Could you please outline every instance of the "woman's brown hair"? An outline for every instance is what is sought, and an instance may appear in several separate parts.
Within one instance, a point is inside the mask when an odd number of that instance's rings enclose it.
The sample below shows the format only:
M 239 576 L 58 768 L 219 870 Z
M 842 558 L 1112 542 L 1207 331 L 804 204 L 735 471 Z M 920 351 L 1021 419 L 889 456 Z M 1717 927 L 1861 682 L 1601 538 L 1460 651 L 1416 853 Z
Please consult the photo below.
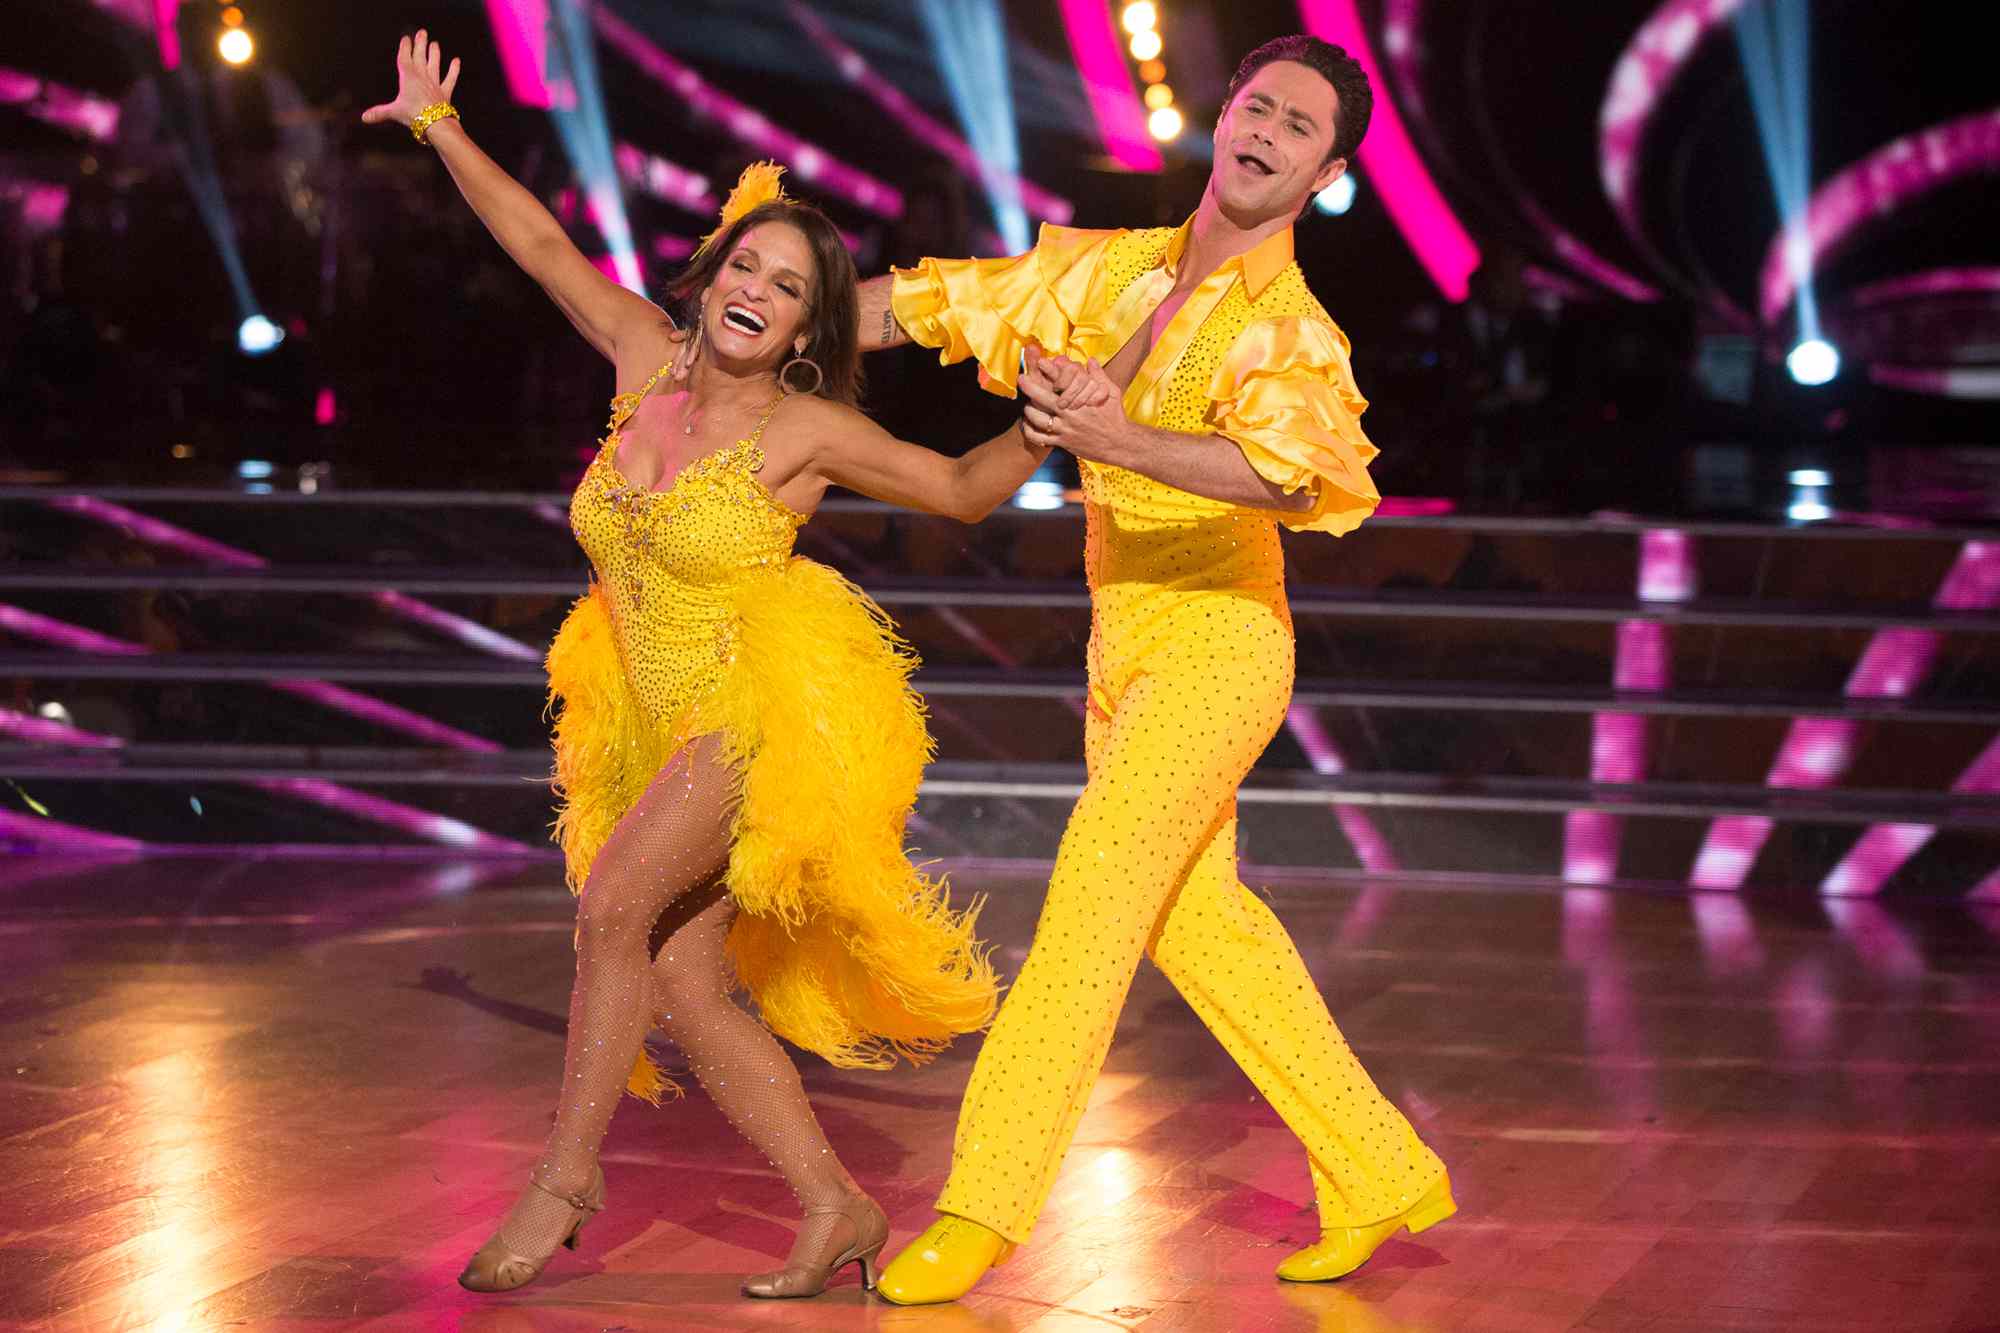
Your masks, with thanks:
M 864 381 L 858 331 L 857 271 L 839 231 L 823 213 L 809 204 L 776 201 L 758 206 L 732 224 L 672 282 L 667 291 L 669 311 L 684 328 L 699 318 L 701 297 L 750 229 L 768 221 L 792 227 L 803 236 L 814 259 L 813 286 L 807 300 L 806 345 L 802 354 L 817 364 L 822 374 L 817 395 L 851 406 L 858 405 Z

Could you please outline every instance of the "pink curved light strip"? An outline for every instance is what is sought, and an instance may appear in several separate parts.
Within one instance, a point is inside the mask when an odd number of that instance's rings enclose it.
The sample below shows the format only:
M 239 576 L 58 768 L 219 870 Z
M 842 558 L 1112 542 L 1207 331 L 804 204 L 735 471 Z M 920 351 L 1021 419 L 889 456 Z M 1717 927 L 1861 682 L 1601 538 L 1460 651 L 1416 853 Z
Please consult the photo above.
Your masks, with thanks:
M 1694 597 L 1698 580 L 1693 539 L 1676 529 L 1648 529 L 1641 534 L 1638 552 L 1637 595 L 1643 602 L 1682 603 Z M 1671 686 L 1670 629 L 1659 620 L 1635 619 L 1618 623 L 1615 641 L 1614 688 L 1623 694 L 1659 694 Z M 1570 883 L 1605 884 L 1616 878 L 1624 818 L 1611 811 L 1577 810 L 1566 816 L 1563 878 Z M 1606 712 L 1593 715 L 1591 781 L 1599 783 L 1631 784 L 1644 780 L 1649 754 L 1649 721 L 1642 713 Z
M 1074 216 L 1074 204 L 1031 182 L 995 169 L 981 159 L 970 143 L 918 107 L 903 91 L 881 75 L 870 63 L 806 5 L 795 0 L 787 6 L 792 17 L 828 55 L 842 75 L 898 120 L 905 131 L 940 154 L 978 183 L 999 182 L 1018 190 L 1020 200 L 1031 214 L 1065 226 Z
M 795 177 L 840 196 L 864 210 L 892 219 L 902 216 L 904 199 L 899 191 L 774 124 L 758 112 L 710 85 L 691 67 L 666 52 L 644 34 L 600 3 L 591 7 L 591 19 L 600 37 L 643 71 L 678 95 L 696 115 L 714 121 L 736 140 L 789 166 Z
M 1815 190 L 1802 218 L 1780 232 L 1769 246 L 1761 274 L 1759 312 L 1766 324 L 1777 322 L 1796 295 L 1800 265 L 1788 263 L 1787 255 L 1801 248 L 1820 266 L 1868 222 L 1893 212 L 1926 193 L 1970 175 L 2000 171 L 2000 107 L 1972 114 L 1892 141 L 1841 172 Z
M 1104 0 L 1061 0 L 1061 10 L 1067 39 L 1105 150 L 1111 157 L 1130 170 L 1156 172 L 1164 168 L 1164 158 L 1147 133 L 1144 112 L 1134 90 L 1123 47 L 1113 23 L 1110 7 Z
M 1645 134 L 1658 104 L 1702 42 L 1734 16 L 1749 0 L 1667 0 L 1642 23 L 1615 63 L 1599 116 L 1599 176 L 1617 220 L 1634 240 L 1644 243 L 1638 216 L 1637 168 Z
M 1426 170 L 1396 109 L 1367 36 L 1355 0 L 1300 0 L 1299 9 L 1308 32 L 1342 46 L 1363 65 L 1375 87 L 1383 91 L 1376 100 L 1369 130 L 1357 155 L 1397 226 L 1440 291 L 1453 302 L 1466 299 L 1468 278 L 1480 261 L 1479 251 Z
M 1816 791 L 1837 785 L 1852 763 L 1860 725 L 1846 718 L 1798 718 L 1790 725 L 1767 776 L 1767 787 Z M 1850 698 L 1894 699 L 1911 697 L 1928 677 L 1944 637 L 1941 632 L 1911 626 L 1880 630 L 1870 640 L 1842 691 Z M 1763 816 L 1728 816 L 1713 822 L 1689 876 L 1692 887 L 1736 891 L 1747 877 L 1775 823 Z M 1932 603 L 1939 609 L 1978 610 L 2000 605 L 2000 542 L 1967 542 L 1944 579 Z
M 2000 294 L 2000 267 L 1964 267 L 1927 271 L 1879 281 L 1856 289 L 1849 298 L 1849 305 L 1862 308 L 1924 296 L 1978 294 Z

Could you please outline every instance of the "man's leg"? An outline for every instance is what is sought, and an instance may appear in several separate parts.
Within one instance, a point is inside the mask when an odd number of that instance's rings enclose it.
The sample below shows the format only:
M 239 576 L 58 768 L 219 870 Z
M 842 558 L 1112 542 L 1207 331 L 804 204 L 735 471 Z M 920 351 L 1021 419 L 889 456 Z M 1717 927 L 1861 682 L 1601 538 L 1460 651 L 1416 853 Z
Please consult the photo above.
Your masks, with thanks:
M 978 1056 L 961 1112 L 950 1179 L 937 1205 L 941 1212 L 978 1222 L 1012 1243 L 1024 1242 L 1049 1192 L 1099 1072 L 1136 966 L 1174 889 L 1230 808 L 1234 792 L 1281 719 L 1289 680 L 1147 676 L 1127 687 L 1108 722 L 1093 714 L 1087 736 L 1091 762 L 1088 782 L 1067 826 L 1032 947 Z
M 1235 863 L 1236 822 L 1232 811 L 1201 853 L 1159 922 L 1147 952 L 1307 1148 L 1322 1229 L 1365 1226 L 1404 1213 L 1443 1177 L 1443 1164 L 1375 1085 L 1342 1036 L 1291 938 L 1267 905 L 1238 881 Z

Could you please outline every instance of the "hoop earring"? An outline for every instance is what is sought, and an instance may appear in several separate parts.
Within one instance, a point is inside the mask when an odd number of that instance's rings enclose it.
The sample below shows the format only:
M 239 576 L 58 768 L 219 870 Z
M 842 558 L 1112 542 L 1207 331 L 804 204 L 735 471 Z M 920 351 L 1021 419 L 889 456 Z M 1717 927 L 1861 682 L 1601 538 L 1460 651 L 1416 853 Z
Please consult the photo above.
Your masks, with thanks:
M 797 356 L 782 366 L 778 377 L 781 388 L 787 395 L 802 393 L 809 395 L 817 394 L 825 381 L 823 371 L 812 359 L 802 356 Z M 814 382 L 810 389 L 795 389 L 790 382 L 791 373 L 794 367 L 802 364 L 812 369 L 814 376 Z

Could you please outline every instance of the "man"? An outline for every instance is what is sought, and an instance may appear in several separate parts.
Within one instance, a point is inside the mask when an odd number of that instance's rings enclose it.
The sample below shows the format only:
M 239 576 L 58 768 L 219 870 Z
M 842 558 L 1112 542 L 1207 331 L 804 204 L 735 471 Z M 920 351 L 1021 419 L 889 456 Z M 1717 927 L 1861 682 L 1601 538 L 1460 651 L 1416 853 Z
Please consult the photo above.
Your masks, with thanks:
M 973 355 L 989 390 L 1027 395 L 1023 432 L 1030 445 L 1065 447 L 1080 460 L 1088 503 L 1086 565 L 1093 597 L 1086 787 L 1067 826 L 1033 945 L 985 1042 L 967 1089 L 939 1220 L 885 1269 L 877 1290 L 899 1304 L 955 1300 L 1029 1235 L 1088 1099 L 1142 951 L 1152 957 L 1306 1146 L 1322 1238 L 1279 1265 L 1281 1278 L 1324 1281 L 1354 1270 L 1396 1230 L 1422 1231 L 1456 1211 L 1443 1165 L 1373 1084 L 1341 1037 L 1293 944 L 1269 909 L 1235 877 L 1235 791 L 1284 718 L 1293 685 L 1294 646 L 1276 524 L 1338 534 L 1355 528 L 1378 505 L 1344 338 L 1309 292 L 1293 259 L 1292 225 L 1312 196 L 1340 176 L 1365 129 L 1373 99 L 1360 66 L 1337 47 L 1296 35 L 1260 46 L 1239 66 L 1214 134 L 1215 164 L 1200 206 L 1183 228 L 1095 233 L 1047 226 L 1034 252 L 1014 259 L 924 262 L 863 288 L 863 338 L 937 346 L 946 364 Z

